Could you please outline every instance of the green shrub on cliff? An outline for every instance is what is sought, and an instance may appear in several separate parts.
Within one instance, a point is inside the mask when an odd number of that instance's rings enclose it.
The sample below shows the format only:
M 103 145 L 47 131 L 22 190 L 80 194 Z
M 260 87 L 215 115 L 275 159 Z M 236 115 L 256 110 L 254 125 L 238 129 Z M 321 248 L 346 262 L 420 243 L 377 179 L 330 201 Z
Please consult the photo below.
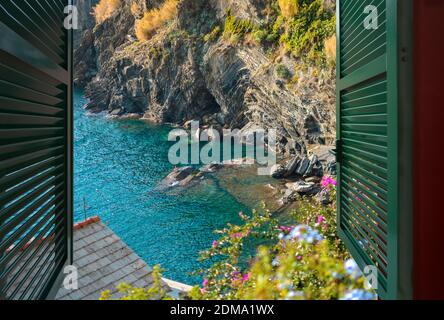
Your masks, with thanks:
M 219 37 L 222 31 L 220 26 L 216 26 L 212 31 L 204 36 L 203 40 L 206 42 L 211 42 L 216 41 Z
M 284 47 L 294 55 L 306 57 L 310 61 L 317 61 L 324 57 L 324 42 L 334 34 L 336 25 L 335 16 L 324 7 L 322 0 L 300 0 L 300 6 L 297 14 L 292 18 L 286 22 L 286 30 L 279 41 L 286 46 Z
M 238 18 L 231 10 L 227 10 L 225 21 L 223 34 L 226 39 L 230 39 L 235 42 L 245 39 L 248 34 L 252 36 L 248 38 L 254 39 L 256 43 L 277 50 L 282 46 L 290 53 L 294 56 L 311 63 L 325 63 L 328 59 L 325 54 L 326 50 L 324 49 L 325 41 L 334 35 L 336 25 L 334 13 L 324 6 L 323 0 L 276 0 L 267 9 L 268 17 L 264 22 L 258 25 L 247 19 Z
M 285 80 L 289 80 L 292 76 L 291 72 L 290 71 L 285 65 L 281 64 L 278 64 L 276 68 L 276 75 L 280 78 Z
M 254 39 L 259 43 L 265 43 L 263 42 L 268 41 L 269 33 L 268 34 L 267 30 L 261 29 L 257 30 L 253 33 L 253 35 Z
M 257 30 L 257 27 L 251 20 L 238 18 L 232 14 L 231 10 L 227 10 L 226 17 L 224 27 L 224 32 L 223 34 L 226 39 L 233 39 L 231 38 L 242 39 L 247 34 Z

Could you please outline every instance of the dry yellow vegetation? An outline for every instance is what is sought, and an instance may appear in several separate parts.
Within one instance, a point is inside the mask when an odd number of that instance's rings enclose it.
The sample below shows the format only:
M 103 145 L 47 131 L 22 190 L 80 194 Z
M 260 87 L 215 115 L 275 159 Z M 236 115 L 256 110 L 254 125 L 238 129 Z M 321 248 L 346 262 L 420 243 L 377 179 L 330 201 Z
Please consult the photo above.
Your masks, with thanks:
M 141 14 L 142 13 L 142 9 L 140 5 L 136 2 L 134 2 L 133 4 L 132 2 L 130 9 L 133 16 L 137 16 Z
M 327 38 L 324 42 L 324 48 L 325 54 L 327 59 L 331 61 L 336 61 L 336 35 L 334 35 L 329 38 Z
M 145 12 L 143 18 L 138 21 L 135 28 L 137 38 L 142 41 L 146 41 L 152 38 L 156 31 L 161 27 L 168 21 L 172 19 L 176 16 L 177 12 L 177 0 L 167 0 L 159 9 L 155 9 Z
M 298 0 L 278 0 L 278 4 L 280 8 L 283 17 L 287 18 L 285 19 L 290 19 L 295 16 L 298 12 L 299 7 Z
M 121 6 L 121 0 L 100 0 L 98 4 L 94 7 L 94 14 L 96 21 L 97 24 L 100 24 L 110 17 L 114 12 L 117 9 Z

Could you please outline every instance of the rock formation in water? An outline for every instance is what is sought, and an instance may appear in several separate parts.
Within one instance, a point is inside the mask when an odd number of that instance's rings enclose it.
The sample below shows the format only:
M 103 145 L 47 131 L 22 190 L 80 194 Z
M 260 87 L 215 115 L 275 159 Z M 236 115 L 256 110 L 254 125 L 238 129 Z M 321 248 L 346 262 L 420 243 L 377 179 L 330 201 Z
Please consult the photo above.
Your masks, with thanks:
M 204 124 L 219 128 L 234 128 L 251 131 L 259 127 L 277 129 L 279 153 L 289 155 L 306 154 L 312 145 L 332 144 L 335 130 L 335 88 L 333 68 L 311 66 L 300 59 L 281 50 L 246 39 L 228 39 L 222 35 L 228 18 L 232 16 L 240 21 L 258 25 L 266 24 L 270 10 L 277 0 L 180 0 L 176 17 L 166 24 L 148 41 L 138 41 L 135 34 L 135 23 L 148 10 L 161 6 L 164 0 L 121 0 L 121 6 L 105 21 L 85 31 L 81 43 L 75 53 L 75 84 L 84 88 L 90 102 L 87 108 L 93 112 L 107 111 L 111 116 L 137 115 L 151 121 L 162 123 L 166 122 L 182 125 L 190 120 L 199 120 Z M 313 0 L 323 1 L 326 8 L 333 8 L 334 0 Z

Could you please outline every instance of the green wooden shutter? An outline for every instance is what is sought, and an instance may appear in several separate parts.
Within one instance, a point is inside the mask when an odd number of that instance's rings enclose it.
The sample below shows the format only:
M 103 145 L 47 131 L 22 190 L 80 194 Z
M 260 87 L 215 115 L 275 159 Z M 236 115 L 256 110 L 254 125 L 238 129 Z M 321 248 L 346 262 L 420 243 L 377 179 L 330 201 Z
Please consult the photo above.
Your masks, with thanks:
M 72 152 L 72 135 L 71 34 L 63 27 L 64 9 L 71 1 L 65 0 L 1 0 L 0 5 L 0 208 L 0 299 L 44 299 L 55 291 L 64 266 L 72 257 L 72 202 Z
M 397 216 L 398 212 L 397 163 L 398 152 L 397 135 L 397 0 L 337 0 L 337 35 L 338 39 L 337 70 L 337 111 L 338 201 L 338 229 L 341 237 L 362 269 L 367 265 L 376 266 L 378 270 L 378 293 L 381 298 L 396 298 L 398 265 L 397 258 Z M 369 30 L 364 27 L 364 21 L 367 16 L 364 9 L 370 5 L 376 7 L 378 14 L 378 28 Z

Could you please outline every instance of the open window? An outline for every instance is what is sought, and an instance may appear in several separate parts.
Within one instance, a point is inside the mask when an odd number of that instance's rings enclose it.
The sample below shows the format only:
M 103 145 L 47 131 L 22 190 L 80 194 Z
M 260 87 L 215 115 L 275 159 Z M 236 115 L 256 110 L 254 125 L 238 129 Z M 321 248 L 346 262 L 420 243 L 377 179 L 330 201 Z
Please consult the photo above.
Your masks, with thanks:
M 43 299 L 55 294 L 53 288 L 58 289 L 64 265 L 71 260 L 72 192 L 72 129 L 71 124 L 72 118 L 71 33 L 64 28 L 64 9 L 71 1 L 56 0 L 52 1 L 3 1 L 0 5 L 0 209 L 0 299 Z

